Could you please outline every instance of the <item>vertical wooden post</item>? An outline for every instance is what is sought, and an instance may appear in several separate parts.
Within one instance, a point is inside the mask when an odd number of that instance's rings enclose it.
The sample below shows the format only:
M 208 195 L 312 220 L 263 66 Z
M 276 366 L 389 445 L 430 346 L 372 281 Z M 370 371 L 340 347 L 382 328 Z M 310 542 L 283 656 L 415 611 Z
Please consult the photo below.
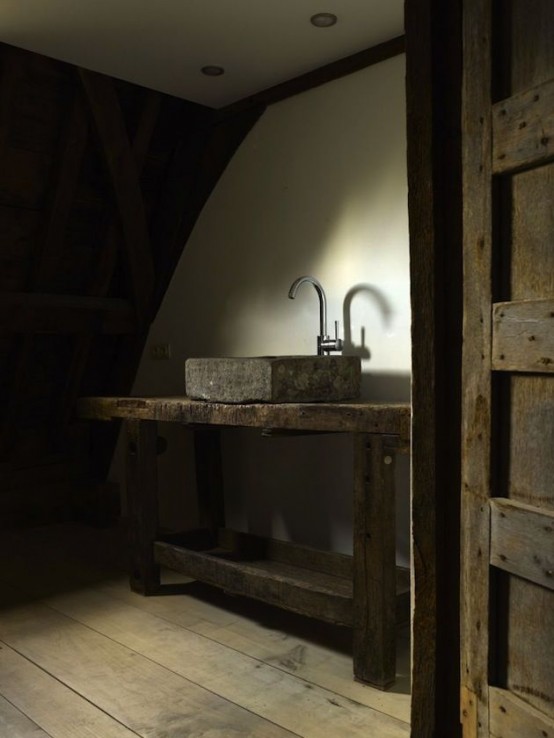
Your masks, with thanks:
M 145 595 L 155 594 L 160 588 L 160 570 L 154 559 L 153 545 L 158 533 L 157 444 L 157 422 L 149 420 L 130 420 L 126 421 L 127 437 L 127 491 L 129 519 L 130 565 L 130 585 L 133 590 Z
M 225 522 L 221 452 L 221 433 L 218 428 L 194 429 L 194 439 L 199 521 L 200 527 L 208 529 L 216 536 L 218 528 L 223 527 Z
M 410 242 L 410 270 L 412 319 L 412 363 L 411 506 L 412 528 L 412 680 L 411 733 L 414 738 L 433 738 L 444 735 L 453 738 L 461 735 L 459 720 L 460 665 L 454 656 L 459 638 L 460 444 L 462 296 L 462 221 L 460 116 L 462 61 L 462 0 L 405 0 L 408 197 Z M 477 25 L 473 34 L 479 37 L 480 29 Z
M 384 689 L 394 683 L 396 672 L 396 587 L 394 478 L 395 454 L 385 449 L 380 435 L 354 434 L 354 572 L 353 577 L 354 641 L 354 674 L 357 679 Z
M 490 665 L 489 638 L 490 566 L 489 562 L 491 473 L 492 395 L 491 367 L 492 243 L 493 224 L 492 205 L 492 133 L 491 94 L 492 0 L 465 0 L 463 25 L 464 53 L 464 69 L 462 91 L 463 255 L 464 276 L 463 311 L 462 397 L 461 546 L 461 684 L 465 694 L 473 694 L 475 719 L 463 723 L 464 738 L 489 737 L 488 677 Z

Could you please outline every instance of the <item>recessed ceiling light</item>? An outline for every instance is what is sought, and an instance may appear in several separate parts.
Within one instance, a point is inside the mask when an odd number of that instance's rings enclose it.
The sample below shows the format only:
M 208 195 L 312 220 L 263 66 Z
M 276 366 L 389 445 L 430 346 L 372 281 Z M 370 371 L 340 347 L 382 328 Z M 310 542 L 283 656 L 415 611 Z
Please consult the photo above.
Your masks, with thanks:
M 214 77 L 223 75 L 225 71 L 223 67 L 215 65 L 207 65 L 201 68 L 201 72 L 205 75 Z
M 337 23 L 337 16 L 331 13 L 317 13 L 310 18 L 310 22 L 315 26 L 319 28 L 325 28 L 333 26 Z

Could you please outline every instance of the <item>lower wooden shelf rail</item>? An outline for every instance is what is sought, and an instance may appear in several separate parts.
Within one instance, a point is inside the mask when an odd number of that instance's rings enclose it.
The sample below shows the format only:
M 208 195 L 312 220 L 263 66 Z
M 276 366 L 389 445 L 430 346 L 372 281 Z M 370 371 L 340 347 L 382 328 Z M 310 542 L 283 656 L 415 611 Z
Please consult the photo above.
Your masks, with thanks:
M 409 620 L 409 571 L 395 566 L 395 503 L 394 464 L 396 453 L 408 450 L 411 408 L 406 404 L 333 403 L 228 405 L 195 401 L 184 398 L 113 398 L 82 398 L 77 406 L 80 417 L 96 420 L 124 419 L 127 431 L 127 491 L 131 553 L 130 587 L 146 595 L 162 594 L 169 586 L 160 583 L 160 565 L 236 594 L 247 596 L 308 616 L 353 628 L 354 677 L 384 690 L 394 682 L 396 671 L 396 623 Z M 238 426 L 285 432 L 335 432 L 352 434 L 354 442 L 354 473 L 353 496 L 354 512 L 353 557 L 302 546 L 225 529 L 224 516 L 220 440 L 220 428 Z M 194 431 L 197 487 L 201 530 L 170 537 L 161 535 L 158 523 L 157 470 L 157 421 L 176 422 L 187 426 Z
M 279 607 L 335 624 L 354 627 L 353 598 L 353 557 L 229 530 L 221 529 L 212 545 L 200 551 L 187 547 L 186 536 L 178 542 L 158 541 L 154 542 L 154 558 L 158 564 L 203 582 L 219 587 L 230 593 L 254 598 Z M 396 567 L 396 623 L 409 621 L 409 593 L 410 575 L 408 569 Z

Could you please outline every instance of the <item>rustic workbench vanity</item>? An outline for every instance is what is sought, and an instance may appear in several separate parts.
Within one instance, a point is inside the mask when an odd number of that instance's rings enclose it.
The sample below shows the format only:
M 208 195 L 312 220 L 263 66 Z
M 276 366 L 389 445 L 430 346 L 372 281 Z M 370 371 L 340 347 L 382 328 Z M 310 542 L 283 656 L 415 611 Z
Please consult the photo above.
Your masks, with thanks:
M 396 623 L 409 618 L 409 571 L 395 566 L 395 519 L 394 470 L 396 453 L 408 450 L 410 427 L 410 408 L 408 404 L 328 403 L 298 404 L 247 404 L 235 405 L 196 401 L 181 397 L 81 398 L 78 408 L 79 417 L 98 420 L 124 419 L 127 432 L 127 486 L 131 547 L 131 588 L 146 595 L 161 593 L 167 585 L 160 584 L 160 565 L 236 594 L 252 597 L 312 617 L 353 628 L 354 677 L 383 689 L 395 681 Z M 353 435 L 354 501 L 353 557 L 225 529 L 220 444 L 221 427 L 251 427 L 279 433 L 348 433 Z M 194 431 L 200 530 L 176 536 L 162 536 L 158 524 L 157 479 L 158 421 L 179 423 Z

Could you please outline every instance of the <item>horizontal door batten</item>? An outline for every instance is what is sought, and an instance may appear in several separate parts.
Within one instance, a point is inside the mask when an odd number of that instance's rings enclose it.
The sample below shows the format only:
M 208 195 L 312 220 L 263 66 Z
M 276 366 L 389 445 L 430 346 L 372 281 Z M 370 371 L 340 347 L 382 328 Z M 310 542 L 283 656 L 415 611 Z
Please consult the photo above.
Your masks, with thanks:
M 493 321 L 492 366 L 494 370 L 539 373 L 554 373 L 554 298 L 497 303 L 493 305 L 492 317 Z
M 490 562 L 493 566 L 550 589 L 554 589 L 554 511 L 548 511 L 526 504 L 503 498 L 492 498 L 490 502 L 491 514 L 491 537 Z
M 492 114 L 493 136 L 493 174 L 504 174 L 533 166 L 538 166 L 554 159 L 554 79 L 496 103 L 493 107 Z

